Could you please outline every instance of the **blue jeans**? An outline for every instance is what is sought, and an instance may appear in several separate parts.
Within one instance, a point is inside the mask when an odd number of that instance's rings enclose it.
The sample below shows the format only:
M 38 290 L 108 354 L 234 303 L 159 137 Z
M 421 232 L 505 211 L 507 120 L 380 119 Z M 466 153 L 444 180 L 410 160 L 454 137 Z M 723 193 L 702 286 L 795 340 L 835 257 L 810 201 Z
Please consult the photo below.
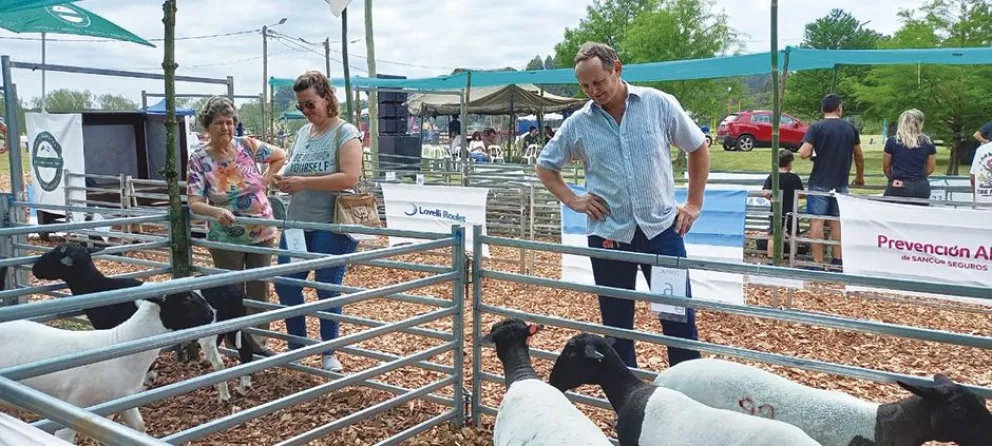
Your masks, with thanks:
M 593 274 L 597 285 L 631 290 L 635 290 L 637 269 L 639 265 L 650 286 L 651 279 L 651 265 L 630 263 L 603 259 L 591 258 Z M 613 249 L 623 251 L 682 257 L 687 257 L 683 238 L 676 233 L 673 225 L 664 232 L 649 240 L 639 227 L 636 231 L 631 244 L 613 242 Z M 603 324 L 609 326 L 626 329 L 633 329 L 634 323 L 635 301 L 600 295 L 599 300 Z M 698 336 L 693 308 L 686 308 L 686 322 L 660 321 L 664 335 L 693 340 L 697 340 Z M 637 367 L 633 340 L 616 338 L 613 347 L 628 367 Z M 697 359 L 701 356 L 698 351 L 668 347 L 669 367 L 686 360 Z M 603 248 L 604 239 L 594 235 L 588 237 L 588 246 L 592 248 Z M 687 278 L 686 297 L 691 297 L 691 289 Z
M 830 216 L 839 217 L 839 209 L 836 198 L 823 195 L 807 195 L 806 199 L 807 203 L 807 213 L 813 215 Z M 809 190 L 815 192 L 830 192 L 831 188 L 810 185 Z M 835 188 L 835 193 L 848 194 L 848 187 Z
M 304 231 L 307 252 L 340 255 L 349 254 L 356 251 L 358 243 L 347 235 L 323 231 Z M 304 304 L 303 288 L 299 286 L 276 283 L 275 289 L 281 304 L 289 306 Z M 333 267 L 317 270 L 314 277 L 317 282 L 341 285 L 348 265 Z M 286 319 L 287 332 L 291 335 L 302 337 L 307 337 L 305 315 Z M 320 329 L 321 339 L 325 341 L 337 338 L 339 334 L 339 321 L 320 319 Z M 339 296 L 339 291 L 317 290 L 318 298 L 322 300 Z M 308 277 L 309 271 L 304 271 L 282 277 L 304 280 Z M 336 307 L 324 310 L 336 314 L 342 314 L 342 307 Z M 279 264 L 289 263 L 289 257 L 280 255 L 277 260 Z M 280 249 L 287 249 L 286 239 L 283 233 L 280 242 Z M 301 349 L 302 345 L 288 342 L 289 349 Z M 333 354 L 332 349 L 324 354 Z

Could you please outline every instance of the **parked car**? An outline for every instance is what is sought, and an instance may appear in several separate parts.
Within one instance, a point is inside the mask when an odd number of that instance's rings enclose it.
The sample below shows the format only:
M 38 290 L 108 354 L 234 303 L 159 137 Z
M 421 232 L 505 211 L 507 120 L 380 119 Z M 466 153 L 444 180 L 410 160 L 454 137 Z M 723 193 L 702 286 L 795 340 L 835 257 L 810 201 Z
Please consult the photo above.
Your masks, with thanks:
M 717 139 L 727 151 L 750 151 L 756 147 L 770 147 L 772 130 L 772 112 L 767 110 L 750 110 L 727 115 L 720 123 L 717 134 Z M 801 145 L 808 126 L 799 119 L 784 113 L 781 115 L 780 132 L 780 146 L 796 153 Z

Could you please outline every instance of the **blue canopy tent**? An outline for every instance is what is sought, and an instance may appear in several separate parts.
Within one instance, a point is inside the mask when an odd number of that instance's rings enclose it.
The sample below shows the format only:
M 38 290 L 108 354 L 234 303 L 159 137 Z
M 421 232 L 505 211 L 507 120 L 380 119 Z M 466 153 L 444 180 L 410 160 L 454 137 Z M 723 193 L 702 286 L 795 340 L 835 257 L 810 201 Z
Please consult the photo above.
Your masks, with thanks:
M 154 105 L 145 108 L 143 111 L 148 114 L 155 115 L 166 115 L 166 103 L 165 99 L 163 99 Z M 176 106 L 176 116 L 195 116 L 196 112 L 194 109 L 181 107 Z

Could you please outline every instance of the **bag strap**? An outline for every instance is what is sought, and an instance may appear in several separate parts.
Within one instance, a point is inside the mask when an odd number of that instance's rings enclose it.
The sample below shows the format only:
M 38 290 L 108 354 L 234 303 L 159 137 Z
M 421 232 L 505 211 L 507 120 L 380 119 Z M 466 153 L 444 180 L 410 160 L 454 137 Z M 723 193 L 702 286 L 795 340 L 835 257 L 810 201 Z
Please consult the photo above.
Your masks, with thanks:
M 337 151 L 336 160 L 338 165 L 338 169 L 340 172 L 340 160 L 341 136 L 341 132 L 343 127 L 349 123 L 341 119 L 341 123 L 337 127 L 334 137 L 334 143 Z M 358 194 L 365 193 L 366 189 L 364 167 L 364 160 L 362 160 L 362 165 L 360 169 L 360 174 L 359 181 L 354 189 L 354 193 Z

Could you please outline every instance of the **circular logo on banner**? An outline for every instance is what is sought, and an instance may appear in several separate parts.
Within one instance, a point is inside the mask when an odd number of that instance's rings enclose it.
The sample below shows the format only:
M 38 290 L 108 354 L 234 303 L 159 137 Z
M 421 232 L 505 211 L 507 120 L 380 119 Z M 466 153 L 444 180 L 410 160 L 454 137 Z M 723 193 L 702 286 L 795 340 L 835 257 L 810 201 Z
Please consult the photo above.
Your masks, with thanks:
M 37 135 L 33 144 L 32 153 L 32 161 L 34 174 L 42 189 L 47 192 L 52 192 L 60 185 L 63 173 L 64 161 L 62 154 L 62 149 L 58 141 L 51 133 L 44 131 Z
M 418 213 L 418 209 L 416 205 L 415 204 L 411 204 L 410 206 L 410 210 L 408 211 L 404 211 L 404 214 L 409 216 L 413 216 L 417 214 Z
M 49 14 L 61 21 L 76 27 L 84 28 L 91 25 L 91 19 L 83 12 L 71 7 L 63 5 L 59 5 L 55 6 L 50 6 L 46 8 Z

